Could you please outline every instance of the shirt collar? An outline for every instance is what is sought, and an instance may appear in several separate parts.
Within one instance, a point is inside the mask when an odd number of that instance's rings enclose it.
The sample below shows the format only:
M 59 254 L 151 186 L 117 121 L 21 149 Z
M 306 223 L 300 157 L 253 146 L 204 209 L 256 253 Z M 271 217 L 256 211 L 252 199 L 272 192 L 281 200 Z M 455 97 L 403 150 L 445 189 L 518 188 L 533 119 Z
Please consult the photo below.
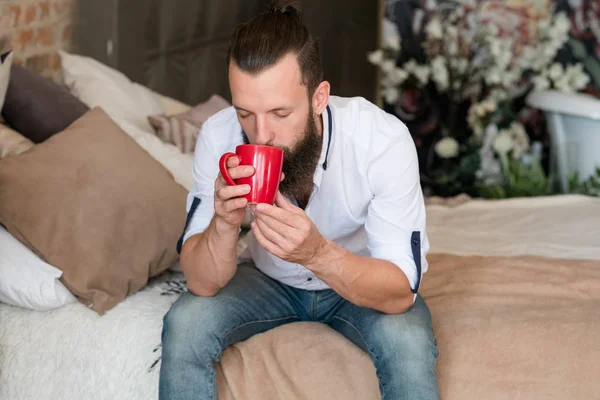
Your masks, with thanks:
M 317 164 L 313 178 L 313 182 L 319 188 L 321 183 L 323 174 L 327 168 L 327 164 L 329 157 L 330 148 L 331 144 L 333 127 L 333 118 L 330 106 L 328 105 L 324 111 L 321 116 L 323 125 L 322 140 L 322 144 L 320 157 Z

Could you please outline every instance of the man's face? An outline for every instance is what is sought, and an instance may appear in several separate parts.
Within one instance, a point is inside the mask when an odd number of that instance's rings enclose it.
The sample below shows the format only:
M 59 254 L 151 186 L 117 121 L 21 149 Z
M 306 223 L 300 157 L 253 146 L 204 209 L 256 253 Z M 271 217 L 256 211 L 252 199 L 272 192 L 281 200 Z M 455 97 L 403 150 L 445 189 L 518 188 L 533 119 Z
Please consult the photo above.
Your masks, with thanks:
M 295 56 L 287 55 L 275 65 L 257 76 L 253 76 L 241 70 L 232 62 L 229 69 L 229 78 L 233 104 L 237 111 L 238 119 L 243 129 L 244 143 L 265 144 L 282 148 L 285 152 L 283 169 L 285 178 L 280 187 L 282 193 L 289 195 L 312 188 L 312 177 L 321 149 L 321 135 L 315 122 L 312 105 L 307 96 L 307 87 L 301 82 L 301 72 Z
M 239 69 L 234 62 L 230 62 L 229 73 L 229 80 L 233 104 L 237 111 L 238 120 L 251 143 L 293 148 L 294 144 L 298 141 L 306 126 L 309 112 L 309 103 L 306 86 L 302 84 L 301 72 L 295 56 L 290 54 L 281 59 L 276 65 L 264 71 L 260 75 L 254 76 Z

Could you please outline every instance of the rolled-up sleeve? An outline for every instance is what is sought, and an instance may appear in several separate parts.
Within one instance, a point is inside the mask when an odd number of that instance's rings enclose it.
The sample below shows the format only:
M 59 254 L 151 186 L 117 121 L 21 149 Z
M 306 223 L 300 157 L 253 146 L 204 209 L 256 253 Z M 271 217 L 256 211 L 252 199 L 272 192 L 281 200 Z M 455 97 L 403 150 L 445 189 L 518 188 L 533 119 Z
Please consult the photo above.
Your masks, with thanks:
M 367 171 L 372 196 L 365 225 L 368 239 L 368 247 L 371 257 L 390 261 L 399 267 L 405 274 L 416 298 L 422 276 L 428 267 L 426 256 L 429 249 L 429 243 L 426 232 L 426 214 L 420 182 L 418 160 L 415 145 L 408 132 L 403 138 L 399 139 L 372 160 Z
M 178 244 L 178 251 L 180 251 L 184 243 L 192 236 L 202 232 L 206 229 L 214 215 L 214 182 L 218 175 L 218 158 L 211 148 L 208 141 L 210 126 L 210 120 L 204 123 L 198 136 L 194 154 L 193 172 L 194 183 L 192 189 L 188 194 L 186 204 L 187 216 L 184 229 Z

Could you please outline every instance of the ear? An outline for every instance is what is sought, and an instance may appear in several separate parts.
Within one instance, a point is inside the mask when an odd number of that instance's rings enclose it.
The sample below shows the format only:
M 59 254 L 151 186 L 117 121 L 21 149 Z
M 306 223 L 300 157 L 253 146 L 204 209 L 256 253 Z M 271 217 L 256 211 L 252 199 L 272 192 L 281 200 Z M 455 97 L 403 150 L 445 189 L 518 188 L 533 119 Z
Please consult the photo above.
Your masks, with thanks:
M 313 95 L 312 100 L 312 105 L 314 113 L 318 115 L 322 114 L 327 106 L 329 101 L 330 89 L 330 84 L 326 81 L 322 81 L 316 89 Z

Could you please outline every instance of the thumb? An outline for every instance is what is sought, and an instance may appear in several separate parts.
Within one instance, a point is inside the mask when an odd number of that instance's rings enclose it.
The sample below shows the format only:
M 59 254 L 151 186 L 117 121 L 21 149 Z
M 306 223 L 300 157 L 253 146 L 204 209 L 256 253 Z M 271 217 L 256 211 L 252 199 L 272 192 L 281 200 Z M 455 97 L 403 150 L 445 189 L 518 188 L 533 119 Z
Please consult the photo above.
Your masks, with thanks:
M 276 195 L 275 201 L 275 205 L 281 208 L 286 210 L 293 211 L 295 210 L 295 206 L 286 198 L 282 195 L 280 191 L 278 191 Z

